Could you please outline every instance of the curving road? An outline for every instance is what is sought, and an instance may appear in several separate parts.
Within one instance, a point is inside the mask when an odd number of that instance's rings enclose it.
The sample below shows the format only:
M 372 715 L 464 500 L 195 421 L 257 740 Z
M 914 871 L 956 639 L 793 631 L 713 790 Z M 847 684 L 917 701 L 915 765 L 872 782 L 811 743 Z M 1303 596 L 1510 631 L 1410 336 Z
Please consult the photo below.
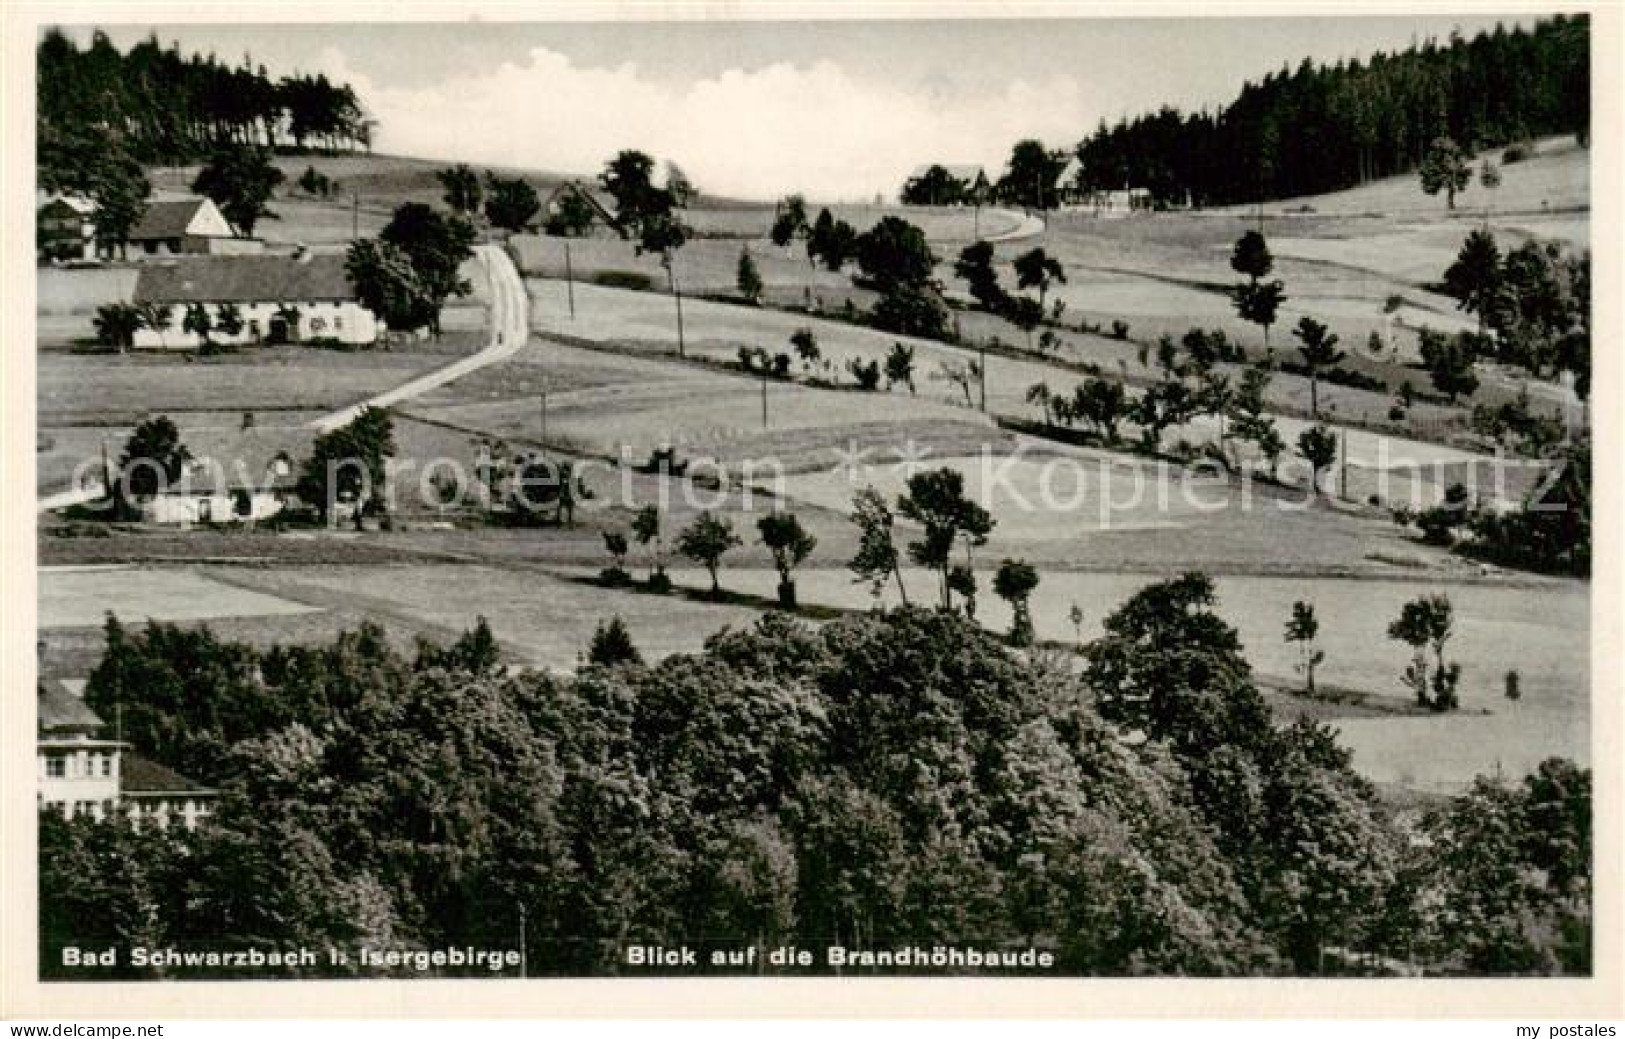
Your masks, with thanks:
M 1046 225 L 1042 218 L 1009 210 L 990 208 L 988 212 L 1003 213 L 1016 222 L 1016 226 L 1009 230 L 995 235 L 984 236 L 985 241 L 995 243 L 1017 241 L 1038 236 L 1044 233 Z
M 367 407 L 385 407 L 408 400 L 453 381 L 478 369 L 510 358 L 525 346 L 529 333 L 528 298 L 521 278 L 511 259 L 500 245 L 488 244 L 475 247 L 475 255 L 486 271 L 491 290 L 490 340 L 484 349 L 358 403 L 336 410 L 309 423 L 311 428 L 324 432 L 343 426 Z

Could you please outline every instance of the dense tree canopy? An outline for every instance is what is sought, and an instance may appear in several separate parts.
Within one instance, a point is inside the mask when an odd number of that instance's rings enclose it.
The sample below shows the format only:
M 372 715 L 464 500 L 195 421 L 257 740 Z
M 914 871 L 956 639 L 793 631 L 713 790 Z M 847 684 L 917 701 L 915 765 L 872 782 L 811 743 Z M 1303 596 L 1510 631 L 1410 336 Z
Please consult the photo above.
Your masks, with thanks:
M 1527 29 L 1519 26 L 1440 41 L 1430 38 L 1399 53 L 1379 52 L 1369 58 L 1319 66 L 1307 60 L 1244 85 L 1234 101 L 1218 110 L 1185 114 L 1171 107 L 1099 128 L 1078 146 L 1086 185 L 1096 190 L 1145 187 L 1158 202 L 1217 205 L 1328 192 L 1417 169 L 1435 140 L 1447 136 L 1469 149 L 1495 147 L 1537 136 L 1571 133 L 1586 139 L 1590 120 L 1589 21 L 1585 15 L 1556 15 Z
M 1444 968 L 1515 972 L 1584 969 L 1590 902 L 1590 774 L 1552 761 L 1518 791 L 1480 786 L 1424 824 L 1433 840 L 1407 842 L 1326 728 L 1305 722 L 1279 727 L 1254 688 L 1234 632 L 1214 615 L 1212 582 L 1193 574 L 1143 590 L 1108 619 L 1105 638 L 1088 647 L 1084 681 L 1018 653 L 956 613 L 907 607 L 808 627 L 778 613 L 712 637 L 701 652 L 644 665 L 621 625 L 602 626 L 589 662 L 573 675 L 500 670 L 488 629 L 408 658 L 372 625 L 320 645 L 259 649 L 158 623 L 136 633 L 110 622 L 107 653 L 85 694 L 99 712 L 121 711 L 127 740 L 222 790 L 216 814 L 191 835 L 134 830 L 124 823 L 41 820 L 42 965 L 54 971 L 64 942 L 297 944 L 422 949 L 467 945 L 514 948 L 523 909 L 533 974 L 617 973 L 623 941 L 899 944 L 1049 949 L 1070 974 L 1347 973 L 1391 955 L 1424 955 Z
M 37 48 L 39 160 L 41 184 L 49 189 L 69 187 L 84 168 L 84 158 L 111 146 L 146 164 L 181 165 L 201 159 L 224 147 L 262 147 L 274 150 L 317 148 L 330 151 L 369 147 L 372 127 L 352 89 L 321 76 L 294 75 L 274 80 L 248 56 L 235 68 L 212 56 L 185 55 L 174 42 L 165 48 L 154 34 L 123 53 L 99 30 L 83 49 L 66 33 L 54 29 L 46 31 Z
M 199 173 L 192 186 L 192 190 L 213 200 L 239 235 L 251 237 L 258 219 L 275 216 L 268 205 L 276 188 L 284 179 L 284 174 L 272 163 L 269 151 L 256 148 L 232 147 L 217 152 Z

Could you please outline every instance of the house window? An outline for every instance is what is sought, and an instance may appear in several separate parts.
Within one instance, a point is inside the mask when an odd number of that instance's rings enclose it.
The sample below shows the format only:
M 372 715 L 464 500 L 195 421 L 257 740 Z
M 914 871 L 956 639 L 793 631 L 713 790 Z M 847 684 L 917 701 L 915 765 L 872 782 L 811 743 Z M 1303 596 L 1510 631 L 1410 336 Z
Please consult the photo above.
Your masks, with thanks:
M 313 333 L 319 334 L 326 331 L 326 319 L 319 317 L 314 317 L 311 322 L 311 329 Z
M 64 758 L 52 756 L 46 759 L 46 771 L 47 777 L 59 779 L 65 778 L 66 772 L 66 763 Z
M 113 758 L 111 754 L 101 756 L 101 767 L 100 774 L 104 777 L 110 777 L 112 773 Z
M 333 324 L 335 331 L 342 331 L 343 327 L 343 323 L 342 318 L 336 316 L 334 319 Z

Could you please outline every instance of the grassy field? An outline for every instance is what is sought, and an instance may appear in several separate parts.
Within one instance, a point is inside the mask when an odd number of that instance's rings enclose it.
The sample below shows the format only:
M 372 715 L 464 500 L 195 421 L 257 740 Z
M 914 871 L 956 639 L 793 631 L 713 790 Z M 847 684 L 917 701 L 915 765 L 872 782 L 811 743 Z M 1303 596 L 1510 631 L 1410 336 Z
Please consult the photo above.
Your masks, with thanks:
M 688 603 L 674 610 L 672 598 L 598 588 L 531 570 L 495 567 L 422 565 L 381 568 L 282 568 L 274 571 L 235 571 L 232 580 L 306 603 L 357 608 L 385 620 L 462 630 L 478 615 L 486 617 L 505 650 L 532 666 L 570 670 L 582 660 L 596 625 L 611 616 L 621 616 L 639 647 L 649 659 L 698 649 L 706 636 L 727 625 L 742 626 L 755 621 L 756 609 L 718 604 Z
M 1541 213 L 1590 206 L 1590 152 L 1580 147 L 1573 137 L 1554 137 L 1535 142 L 1535 156 L 1509 165 L 1503 161 L 1504 148 L 1485 152 L 1472 157 L 1475 172 L 1486 158 L 1499 167 L 1503 181 L 1497 189 L 1489 192 L 1476 181 L 1457 197 L 1456 215 L 1463 221 L 1480 218 L 1487 206 L 1497 212 Z M 1452 216 L 1442 195 L 1428 196 L 1421 191 L 1416 174 L 1388 178 L 1334 194 L 1284 200 L 1269 204 L 1266 209 L 1290 212 L 1309 207 L 1316 213 L 1376 213 L 1392 215 L 1420 213 L 1439 219 Z
M 1302 682 L 1294 672 L 1297 651 L 1281 635 L 1295 600 L 1312 602 L 1322 623 L 1318 644 L 1327 654 L 1316 679 L 1326 685 L 1391 697 L 1407 696 L 1400 677 L 1409 659 L 1409 647 L 1386 638 L 1386 628 L 1405 602 L 1424 592 L 1448 594 L 1457 618 L 1447 656 L 1463 663 L 1462 713 L 1448 717 L 1410 716 L 1342 719 L 1335 723 L 1354 752 L 1356 767 L 1373 780 L 1424 789 L 1456 789 L 1480 773 L 1522 774 L 1550 755 L 1589 761 L 1588 589 L 1582 582 L 1550 581 L 1518 586 L 1385 580 L 1235 576 L 1216 578 L 1220 614 L 1239 631 L 1250 662 L 1261 675 L 1291 686 Z M 1155 577 L 1144 574 L 1060 572 L 1046 569 L 1032 605 L 1038 637 L 1068 644 L 1100 637 L 1104 617 Z M 798 580 L 802 601 L 864 609 L 874 602 L 868 589 L 840 571 L 806 571 Z M 1011 620 L 1007 605 L 990 593 L 991 573 L 982 572 L 977 617 L 988 629 L 1006 630 Z M 778 577 L 772 570 L 731 570 L 724 577 L 725 588 L 769 596 Z M 935 588 L 931 575 L 914 571 L 905 578 L 912 597 L 929 602 Z M 1504 674 L 1519 669 L 1524 697 L 1515 704 L 1504 699 Z M 704 572 L 680 571 L 673 575 L 682 585 L 703 587 Z M 1067 614 L 1075 602 L 1084 616 L 1080 628 L 1074 628 Z M 887 586 L 882 601 L 896 603 L 896 588 Z
M 146 562 L 141 568 L 44 572 L 39 596 L 54 673 L 84 673 L 95 659 L 103 610 L 201 623 L 256 643 L 315 640 L 371 619 L 404 648 L 420 635 L 447 640 L 486 615 L 511 661 L 556 669 L 575 666 L 599 621 L 619 614 L 647 657 L 697 649 L 719 627 L 750 623 L 778 581 L 754 524 L 774 504 L 793 510 L 819 541 L 798 579 L 804 603 L 863 610 L 874 601 L 845 568 L 857 545 L 847 514 L 855 490 L 872 485 L 894 500 L 912 466 L 952 465 L 998 521 L 989 543 L 978 549 L 980 621 L 1003 630 L 1009 610 L 989 589 L 999 559 L 1026 558 L 1044 574 L 1033 608 L 1040 638 L 1067 643 L 1096 636 L 1106 615 L 1145 582 L 1190 568 L 1218 575 L 1221 614 L 1237 626 L 1259 675 L 1279 687 L 1298 682 L 1282 629 L 1295 599 L 1312 600 L 1321 616 L 1322 683 L 1378 697 L 1398 697 L 1407 648 L 1385 637 L 1403 602 L 1424 591 L 1447 591 L 1458 611 L 1449 655 L 1464 662 L 1463 714 L 1449 718 L 1335 715 L 1359 767 L 1378 782 L 1437 791 L 1500 767 L 1516 775 L 1549 753 L 1586 759 L 1588 587 L 1580 583 L 1482 576 L 1476 566 L 1408 538 L 1379 511 L 1210 478 L 1122 453 L 1063 446 L 998 430 L 941 372 L 977 356 L 971 350 L 915 339 L 915 386 L 873 394 L 769 381 L 764 427 L 761 380 L 728 370 L 742 346 L 792 354 L 790 335 L 814 328 L 824 360 L 795 374 L 851 383 L 847 361 L 882 359 L 901 338 L 839 321 L 692 298 L 733 292 L 740 248 L 749 246 L 775 303 L 869 301 L 846 277 L 809 267 L 799 243 L 785 251 L 764 241 L 772 207 L 704 200 L 688 214 L 700 234 L 677 256 L 689 363 L 677 363 L 674 301 L 662 291 L 634 292 L 589 284 L 602 271 L 639 271 L 663 291 L 666 272 L 623 242 L 598 237 L 571 242 L 575 313 L 567 305 L 561 241 L 523 235 L 512 244 L 530 288 L 533 341 L 515 357 L 428 393 L 396 414 L 397 461 L 410 462 L 393 531 L 123 531 L 50 521 L 39 542 L 43 563 Z M 206 359 L 39 353 L 42 490 L 109 441 L 114 453 L 139 415 L 167 411 L 197 440 L 231 431 L 251 409 L 261 425 L 290 425 L 400 382 L 474 345 L 485 316 L 478 299 L 447 317 L 460 331 L 446 351 L 341 354 L 281 348 Z M 1391 344 L 1384 356 L 1347 362 L 1392 384 L 1427 379 L 1411 367 L 1416 327 L 1464 328 L 1469 320 L 1429 288 L 1478 219 L 1476 186 L 1454 217 L 1405 179 L 1263 215 L 1290 300 L 1271 336 L 1278 356 L 1296 356 L 1289 329 L 1301 313 L 1327 320 L 1351 349 L 1376 330 Z M 1067 302 L 1058 356 L 1142 385 L 1157 375 L 1142 353 L 1160 334 L 1219 327 L 1261 356 L 1259 331 L 1232 316 L 1228 252 L 1253 212 L 1104 219 L 1057 214 L 1041 238 L 998 246 L 1001 263 L 1040 243 L 1064 262 L 1069 280 L 1050 295 Z M 510 527 L 463 503 L 443 508 L 415 500 L 424 466 L 439 458 L 471 475 L 484 438 L 576 459 L 592 492 L 569 527 Z M 636 507 L 662 503 L 667 543 L 704 508 L 729 519 L 746 543 L 727 554 L 722 584 L 757 599 L 707 602 L 598 587 L 581 580 L 609 562 L 601 535 L 626 529 Z M 281 160 L 291 183 L 308 163 L 338 180 L 341 195 L 324 201 L 285 193 L 261 230 L 270 242 L 343 243 L 355 211 L 366 235 L 401 201 L 440 202 L 434 162 L 349 157 Z M 1506 246 L 1533 235 L 1583 242 L 1589 220 L 1562 200 L 1585 195 L 1584 153 L 1560 149 L 1508 168 L 1493 218 Z M 635 462 L 663 442 L 738 469 L 746 459 L 778 458 L 788 475 L 719 491 L 604 463 L 623 451 Z M 41 316 L 56 336 L 88 335 L 88 315 L 103 297 L 129 291 L 118 268 L 42 285 Z M 1024 394 L 1039 381 L 1066 392 L 1081 376 L 1038 358 L 989 356 L 988 411 L 1034 419 Z M 1390 440 L 1383 460 L 1369 431 L 1348 439 L 1351 498 L 1373 493 L 1380 463 L 1401 472 L 1408 461 L 1465 464 L 1471 457 L 1440 445 Z M 975 230 L 971 211 L 908 210 L 944 259 L 938 275 L 956 292 L 950 261 Z M 1335 418 L 1381 421 L 1392 395 L 1322 386 L 1321 407 Z M 1009 323 L 974 311 L 956 312 L 965 340 L 1024 341 Z M 1278 374 L 1270 400 L 1287 413 L 1307 409 L 1308 381 Z M 1411 420 L 1438 430 L 1461 422 L 1462 410 L 1418 405 Z M 835 207 L 860 229 L 898 207 Z M 1082 320 L 1129 323 L 1126 340 L 1076 330 Z M 1524 700 L 1514 706 L 1500 696 L 1506 670 L 1523 675 Z M 709 581 L 672 554 L 673 575 L 690 591 Z M 930 600 L 931 575 L 907 574 L 914 601 Z M 1504 399 L 1515 384 L 1488 378 L 1479 400 Z M 1167 438 L 1211 439 L 1211 423 L 1194 423 Z M 162 171 L 159 188 L 183 187 L 194 171 Z M 980 231 L 997 235 L 1012 218 L 987 212 Z M 635 546 L 628 565 L 641 578 L 650 560 Z M 918 535 L 900 520 L 900 543 Z
M 762 423 L 762 385 L 759 379 L 546 343 L 529 346 L 518 363 L 482 382 L 452 384 L 409 408 L 412 414 L 505 438 L 538 438 L 541 424 L 540 389 L 547 384 L 548 437 L 597 455 L 644 461 L 652 449 L 666 443 L 678 445 L 688 458 L 708 457 L 730 467 L 749 459 L 776 458 L 791 471 L 834 465 L 837 451 L 853 443 L 890 451 L 912 439 L 938 452 L 1010 442 L 978 414 L 940 402 L 894 394 L 888 418 L 877 417 L 873 395 L 773 382 L 767 386 L 768 423 Z M 722 358 L 727 351 L 720 345 L 695 342 L 695 354 Z M 641 301 L 664 302 L 663 297 L 626 292 Z
M 789 338 L 799 327 L 813 328 L 828 370 L 823 374 L 850 383 L 845 367 L 849 360 L 883 360 L 895 342 L 903 341 L 915 349 L 916 396 L 898 387 L 887 407 L 912 407 L 915 400 L 962 407 L 965 402 L 961 389 L 941 376 L 945 365 L 962 365 L 976 356 L 972 350 L 931 341 L 901 337 L 860 326 L 780 311 L 690 300 L 683 305 L 688 354 L 733 363 L 741 345 L 789 352 Z M 556 281 L 530 281 L 533 326 L 546 333 L 607 342 L 665 357 L 676 352 L 676 331 L 671 297 L 666 294 L 577 286 L 575 319 L 563 307 L 564 286 Z M 990 355 L 987 376 L 987 402 L 989 413 L 1037 418 L 1039 413 L 1025 400 L 1028 389 L 1040 381 L 1065 392 L 1082 377 L 1036 359 Z M 1066 333 L 1059 355 L 1073 361 L 1092 360 L 1114 374 L 1143 382 L 1155 378 L 1154 362 L 1141 363 L 1137 347 L 1107 338 Z M 1321 409 L 1333 424 L 1341 417 L 1374 422 L 1385 417 L 1389 399 L 1373 392 L 1321 385 Z M 1389 465 L 1462 457 L 1461 452 L 1396 437 L 1389 438 Z M 1270 404 L 1308 414 L 1309 380 L 1278 374 L 1271 386 Z M 1210 440 L 1216 437 L 1216 426 L 1199 422 L 1169 432 L 1168 439 Z M 1413 422 L 1447 422 L 1449 411 L 1418 407 Z M 1010 344 L 1020 336 L 1007 330 L 1003 340 Z M 993 326 L 975 325 L 974 335 Z M 967 313 L 962 319 L 986 317 Z
M 85 354 L 44 351 L 37 355 L 38 426 L 42 437 L 35 452 L 37 491 L 65 489 L 77 468 L 98 465 L 104 445 L 115 460 L 135 423 L 160 413 L 174 420 L 194 452 L 240 429 L 244 413 L 252 412 L 259 428 L 298 427 L 326 411 L 350 404 L 445 363 L 468 349 L 453 332 L 440 344 L 418 344 L 409 350 L 342 352 L 295 347 L 257 348 L 203 359 L 174 354 Z
M 312 411 L 337 408 L 407 380 L 467 351 L 448 342 L 437 350 L 421 349 L 344 352 L 294 346 L 254 348 L 203 358 L 161 353 L 101 354 L 40 353 L 37 364 L 37 396 L 40 424 L 47 428 L 63 425 L 125 423 L 145 414 L 235 410 Z
M 1376 781 L 1432 790 L 1459 788 L 1471 775 L 1501 769 L 1516 775 L 1552 753 L 1586 760 L 1589 706 L 1585 643 L 1587 596 L 1584 584 L 1550 581 L 1514 585 L 1406 580 L 1222 576 L 1217 579 L 1220 613 L 1239 629 L 1252 664 L 1267 682 L 1293 685 L 1295 652 L 1279 635 L 1293 601 L 1314 602 L 1321 619 L 1322 684 L 1382 697 L 1404 697 L 1399 678 L 1409 650 L 1385 637 L 1386 624 L 1404 602 L 1423 591 L 1448 593 L 1458 618 L 1449 654 L 1464 663 L 1461 715 L 1364 717 L 1336 719 L 1360 769 Z M 408 565 L 47 571 L 41 577 L 41 616 L 55 671 L 83 670 L 98 644 L 94 629 L 108 608 L 132 623 L 150 616 L 183 623 L 207 622 L 222 635 L 258 641 L 319 639 L 365 618 L 380 623 L 403 643 L 421 633 L 444 639 L 486 616 L 510 660 L 562 670 L 576 665 L 600 619 L 621 615 L 646 657 L 693 651 L 716 629 L 752 623 L 757 608 L 600 588 L 570 577 L 588 571 L 568 568 L 551 573 L 508 565 Z M 1097 637 L 1104 617 L 1155 574 L 1045 570 L 1032 610 L 1039 637 L 1067 644 Z M 804 602 L 862 610 L 875 600 L 842 569 L 806 569 L 797 577 Z M 770 568 L 725 568 L 722 581 L 728 590 L 769 597 L 777 578 Z M 1006 606 L 985 590 L 991 576 L 984 570 L 977 618 L 990 629 L 1001 630 L 1010 622 Z M 1523 699 L 1514 705 L 1501 697 L 1503 675 L 1512 667 L 1523 675 Z M 932 577 L 910 570 L 905 579 L 916 601 L 931 600 Z M 674 569 L 679 587 L 699 589 L 708 583 L 702 571 Z M 1083 614 L 1079 628 L 1067 616 L 1074 602 Z M 889 585 L 882 599 L 896 599 Z
M 155 569 L 90 569 L 44 569 L 39 577 L 38 624 L 43 629 L 97 626 L 109 612 L 129 623 L 160 621 L 193 621 L 219 617 L 258 617 L 307 612 L 311 607 L 277 597 L 223 584 L 194 571 Z

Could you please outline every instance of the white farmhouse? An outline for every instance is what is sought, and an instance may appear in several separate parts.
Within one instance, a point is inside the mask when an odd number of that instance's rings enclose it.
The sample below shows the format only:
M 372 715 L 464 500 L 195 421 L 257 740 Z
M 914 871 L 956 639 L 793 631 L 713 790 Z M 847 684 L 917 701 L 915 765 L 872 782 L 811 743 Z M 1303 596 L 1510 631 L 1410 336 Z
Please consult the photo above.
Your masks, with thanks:
M 273 344 L 326 338 L 349 344 L 370 344 L 378 338 L 380 327 L 373 313 L 362 306 L 346 272 L 342 253 L 309 253 L 182 257 L 142 265 L 132 299 L 137 306 L 156 308 L 168 319 L 163 328 L 153 328 L 150 321 L 135 333 L 136 348 L 197 349 L 206 337 L 186 328 L 188 309 L 198 305 L 208 318 L 207 340 L 217 344 Z
M 239 433 L 222 435 L 211 444 L 188 433 L 188 447 L 193 456 L 179 478 L 134 501 L 144 522 L 187 526 L 195 524 L 253 524 L 279 514 L 295 497 L 300 460 L 309 454 L 314 440 L 310 431 L 298 428 L 256 428 L 246 425 Z

